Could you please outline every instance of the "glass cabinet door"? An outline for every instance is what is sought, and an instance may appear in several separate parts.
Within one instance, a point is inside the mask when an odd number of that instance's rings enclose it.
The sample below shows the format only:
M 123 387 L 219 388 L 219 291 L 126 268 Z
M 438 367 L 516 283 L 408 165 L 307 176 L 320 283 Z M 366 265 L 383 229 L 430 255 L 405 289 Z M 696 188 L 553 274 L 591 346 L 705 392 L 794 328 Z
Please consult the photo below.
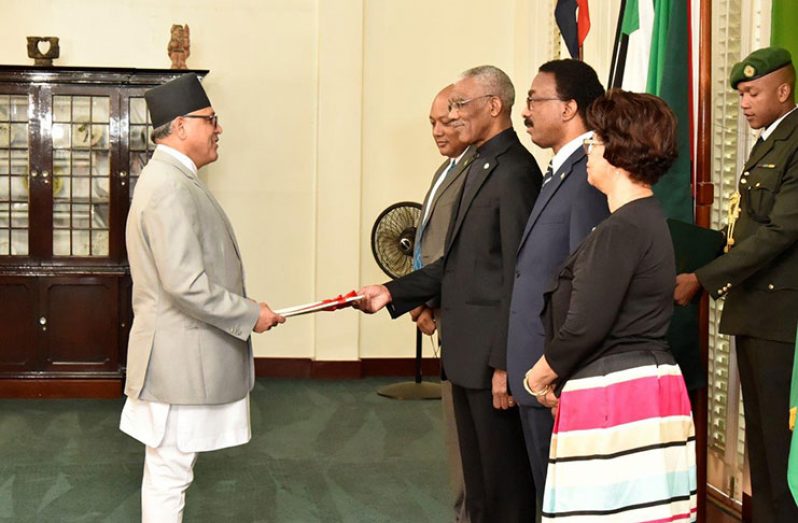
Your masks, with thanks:
M 144 96 L 133 96 L 128 99 L 129 109 L 128 145 L 129 149 L 129 198 L 132 199 L 136 183 L 142 170 L 152 155 L 155 145 L 150 138 L 153 129 Z
M 0 256 L 29 256 L 29 167 L 30 161 L 29 110 L 30 101 L 28 93 L 10 94 L 0 93 Z
M 105 257 L 109 255 L 109 229 L 111 157 L 110 120 L 110 96 L 99 96 L 54 95 L 52 100 L 53 106 L 51 131 L 53 163 L 52 250 L 53 256 L 76 256 Z

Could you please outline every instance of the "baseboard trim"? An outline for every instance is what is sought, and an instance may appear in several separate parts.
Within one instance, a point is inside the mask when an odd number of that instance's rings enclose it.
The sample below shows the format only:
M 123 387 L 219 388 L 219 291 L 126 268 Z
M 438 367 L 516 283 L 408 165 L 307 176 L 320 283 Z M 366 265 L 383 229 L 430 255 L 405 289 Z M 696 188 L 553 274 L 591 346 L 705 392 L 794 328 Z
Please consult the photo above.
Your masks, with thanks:
M 415 358 L 367 358 L 351 361 L 321 361 L 308 358 L 276 358 L 260 357 L 255 359 L 255 371 L 257 377 L 305 379 L 358 379 L 366 377 L 400 377 L 411 378 L 415 376 Z M 0 379 L 0 398 L 33 399 L 41 398 L 54 399 L 113 399 L 122 397 L 124 379 L 94 379 L 32 378 L 30 379 Z M 438 378 L 440 374 L 440 361 L 436 358 L 423 358 L 422 363 L 422 376 L 429 378 Z
M 379 376 L 414 377 L 415 373 L 415 358 L 368 358 L 352 361 L 326 361 L 312 360 L 308 358 L 279 358 L 257 357 L 255 361 L 256 376 L 261 377 L 317 379 L 355 379 Z M 440 377 L 440 363 L 438 358 L 422 358 L 422 373 L 425 377 Z
M 0 379 L 0 398 L 33 399 L 112 399 L 121 398 L 123 391 L 123 380 L 119 379 Z

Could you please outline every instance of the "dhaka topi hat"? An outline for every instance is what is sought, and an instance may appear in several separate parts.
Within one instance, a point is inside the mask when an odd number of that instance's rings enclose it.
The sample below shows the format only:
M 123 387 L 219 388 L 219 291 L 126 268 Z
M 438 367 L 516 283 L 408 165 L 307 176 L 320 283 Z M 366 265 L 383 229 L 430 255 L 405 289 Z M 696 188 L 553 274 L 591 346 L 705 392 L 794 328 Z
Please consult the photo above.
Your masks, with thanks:
M 153 127 L 157 128 L 169 122 L 175 118 L 211 106 L 210 102 L 196 74 L 188 73 L 159 86 L 152 88 L 145 92 L 145 97 Z

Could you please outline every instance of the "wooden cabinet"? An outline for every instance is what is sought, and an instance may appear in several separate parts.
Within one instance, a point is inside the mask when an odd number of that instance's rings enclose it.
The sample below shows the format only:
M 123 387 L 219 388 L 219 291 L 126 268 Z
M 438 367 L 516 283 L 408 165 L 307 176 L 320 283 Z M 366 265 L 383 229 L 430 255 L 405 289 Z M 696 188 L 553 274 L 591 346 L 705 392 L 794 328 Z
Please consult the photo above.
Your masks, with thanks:
M 125 219 L 138 176 L 152 153 L 151 128 L 143 95 L 148 88 L 165 82 L 187 71 L 89 68 L 47 68 L 0 66 L 0 396 L 59 396 L 70 395 L 111 396 L 120 393 L 124 371 L 127 335 L 132 317 L 130 302 L 131 287 L 124 243 Z M 192 71 L 203 77 L 208 71 Z

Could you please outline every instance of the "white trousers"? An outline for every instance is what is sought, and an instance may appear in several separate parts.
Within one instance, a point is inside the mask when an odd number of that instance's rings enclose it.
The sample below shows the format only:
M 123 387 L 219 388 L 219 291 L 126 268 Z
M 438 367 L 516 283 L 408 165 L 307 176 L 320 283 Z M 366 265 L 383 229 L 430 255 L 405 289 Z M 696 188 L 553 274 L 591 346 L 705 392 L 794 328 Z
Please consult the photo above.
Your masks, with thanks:
M 177 448 L 177 416 L 170 414 L 167 419 L 164 438 L 158 447 L 146 446 L 144 469 L 141 493 L 142 507 L 142 523 L 182 523 L 185 502 L 185 493 L 193 480 L 193 467 L 197 458 L 198 452 L 183 452 Z

